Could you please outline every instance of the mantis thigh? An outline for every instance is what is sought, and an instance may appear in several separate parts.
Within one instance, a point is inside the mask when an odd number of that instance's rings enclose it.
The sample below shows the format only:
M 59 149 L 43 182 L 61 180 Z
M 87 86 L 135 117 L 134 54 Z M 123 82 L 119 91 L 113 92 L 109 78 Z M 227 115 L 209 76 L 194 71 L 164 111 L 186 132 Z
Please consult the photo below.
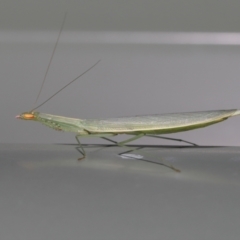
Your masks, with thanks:
M 85 159 L 86 153 L 79 139 L 79 138 L 94 137 L 108 137 L 115 136 L 118 134 L 108 133 L 101 133 L 103 134 L 99 133 L 99 135 L 97 132 L 96 134 L 92 134 L 81 136 L 83 135 L 76 135 L 75 137 L 79 145 L 80 146 L 76 149 L 84 156 L 81 158 L 79 158 L 79 160 L 83 159 L 84 157 Z M 80 147 L 81 151 L 79 149 Z

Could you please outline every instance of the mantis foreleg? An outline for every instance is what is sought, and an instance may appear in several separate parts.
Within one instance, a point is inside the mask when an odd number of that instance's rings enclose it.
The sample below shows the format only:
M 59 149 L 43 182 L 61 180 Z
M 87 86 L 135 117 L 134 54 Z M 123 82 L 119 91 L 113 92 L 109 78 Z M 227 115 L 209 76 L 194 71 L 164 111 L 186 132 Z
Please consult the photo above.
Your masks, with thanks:
M 79 137 L 81 136 L 77 135 L 75 137 L 79 145 L 80 146 L 76 148 L 82 155 L 82 157 L 80 158 L 77 159 L 80 160 L 81 160 L 85 158 L 86 154 L 84 149 L 79 139 Z

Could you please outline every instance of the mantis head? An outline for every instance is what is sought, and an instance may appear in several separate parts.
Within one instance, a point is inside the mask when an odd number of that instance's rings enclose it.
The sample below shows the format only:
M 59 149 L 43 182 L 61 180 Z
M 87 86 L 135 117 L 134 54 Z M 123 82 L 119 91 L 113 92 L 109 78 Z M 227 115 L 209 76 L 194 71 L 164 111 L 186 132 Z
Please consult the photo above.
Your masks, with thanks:
M 26 120 L 36 120 L 37 116 L 36 112 L 25 112 L 21 114 L 16 116 L 16 118 Z

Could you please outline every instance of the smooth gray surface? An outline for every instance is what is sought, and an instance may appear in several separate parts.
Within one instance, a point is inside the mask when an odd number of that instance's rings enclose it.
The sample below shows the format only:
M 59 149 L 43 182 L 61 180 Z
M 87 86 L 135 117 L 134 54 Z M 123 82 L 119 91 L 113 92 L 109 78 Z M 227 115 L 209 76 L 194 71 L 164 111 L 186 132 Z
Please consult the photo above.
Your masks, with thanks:
M 143 154 L 146 158 L 160 162 L 163 158 L 167 164 L 171 164 L 180 169 L 182 173 L 177 173 L 162 166 L 134 160 L 121 158 L 115 155 L 125 149 L 115 147 L 111 148 L 87 147 L 88 158 L 80 162 L 76 160 L 79 155 L 72 145 L 0 144 L 0 150 L 0 238 L 6 240 L 10 239 L 27 240 L 49 239 L 53 240 L 78 239 L 105 240 L 112 239 L 121 240 L 147 239 L 151 240 L 166 239 L 175 239 L 184 240 L 188 239 L 235 240 L 239 239 L 240 231 L 239 225 L 240 217 L 239 203 L 240 193 L 240 176 L 239 172 L 240 152 L 240 147 L 162 148 L 148 148 L 137 154 Z

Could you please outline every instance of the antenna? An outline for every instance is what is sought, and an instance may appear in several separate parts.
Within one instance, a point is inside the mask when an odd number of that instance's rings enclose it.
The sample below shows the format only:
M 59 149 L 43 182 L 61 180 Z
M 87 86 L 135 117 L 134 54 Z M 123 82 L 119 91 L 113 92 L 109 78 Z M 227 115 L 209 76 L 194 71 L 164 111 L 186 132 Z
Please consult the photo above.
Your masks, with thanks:
M 45 82 L 46 80 L 47 75 L 52 61 L 56 48 L 60 38 L 61 32 L 62 32 L 65 21 L 66 20 L 67 12 L 65 12 L 64 18 L 59 32 L 58 37 L 53 50 L 48 66 L 46 71 L 45 74 L 43 81 L 41 85 L 40 90 L 35 101 L 34 105 L 36 105 L 36 104 L 38 100 L 42 90 Z
M 77 77 L 71 81 L 63 87 L 50 97 L 42 103 L 30 111 L 32 112 L 47 102 L 55 96 L 64 89 L 72 83 L 78 79 L 89 71 L 98 64 L 101 60 L 98 60 L 97 62 L 81 74 Z

